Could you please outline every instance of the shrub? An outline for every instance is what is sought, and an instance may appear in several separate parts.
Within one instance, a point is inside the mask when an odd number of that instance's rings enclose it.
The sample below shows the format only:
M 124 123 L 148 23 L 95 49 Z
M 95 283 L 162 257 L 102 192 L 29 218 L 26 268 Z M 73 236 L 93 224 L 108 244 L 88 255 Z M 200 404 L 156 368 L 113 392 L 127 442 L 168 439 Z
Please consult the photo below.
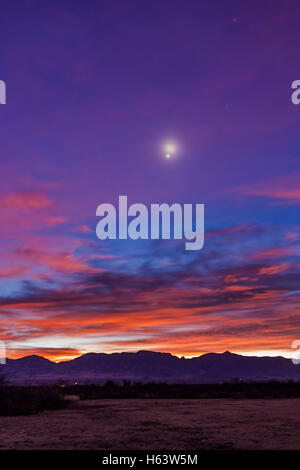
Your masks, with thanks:
M 28 415 L 40 412 L 44 410 L 50 410 L 64 408 L 68 403 L 60 393 L 55 388 L 49 387 L 22 387 L 2 386 L 0 389 L 0 415 L 10 416 L 11 415 Z

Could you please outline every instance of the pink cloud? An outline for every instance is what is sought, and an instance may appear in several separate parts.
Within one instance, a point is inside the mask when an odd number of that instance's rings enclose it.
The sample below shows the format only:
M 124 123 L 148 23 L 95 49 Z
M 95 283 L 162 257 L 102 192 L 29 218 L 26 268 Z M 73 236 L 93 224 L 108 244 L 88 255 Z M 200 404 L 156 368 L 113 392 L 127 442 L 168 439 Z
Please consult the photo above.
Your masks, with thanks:
M 294 255 L 299 253 L 299 245 L 294 245 L 296 246 L 285 246 L 267 249 L 267 250 L 260 251 L 251 258 L 255 259 L 264 258 L 283 257 L 291 255 Z
M 4 278 L 4 279 L 8 278 L 12 278 L 23 274 L 27 271 L 27 268 L 23 267 L 19 266 L 21 267 L 14 266 L 16 267 L 6 268 L 1 268 L 0 271 L 0 278 Z
M 16 192 L 6 195 L 0 202 L 0 206 L 11 209 L 23 209 L 31 210 L 42 209 L 51 206 L 51 201 L 45 194 L 36 192 Z
M 44 246 L 43 241 L 41 244 L 36 240 L 16 250 L 14 255 L 16 256 L 18 260 L 22 260 L 28 263 L 32 266 L 42 266 L 53 271 L 61 273 L 67 273 L 71 274 L 80 272 L 83 273 L 97 273 L 101 272 L 101 268 L 95 268 L 89 265 L 86 259 L 76 256 L 72 248 L 67 249 L 62 246 L 59 246 L 59 240 L 53 239 L 50 244 Z
M 92 228 L 91 230 L 87 225 L 82 225 L 78 227 L 77 230 L 79 233 L 88 234 L 86 233 L 90 233 L 92 232 Z
M 298 239 L 298 234 L 293 232 L 288 232 L 285 236 L 285 238 L 286 240 L 295 241 Z
M 60 225 L 67 221 L 68 219 L 65 217 L 54 216 L 51 216 L 43 218 L 43 221 L 46 226 L 49 227 Z
M 300 204 L 300 175 L 294 173 L 259 183 L 238 188 L 237 191 L 241 194 L 249 196 L 263 197 L 275 200 L 282 203 L 289 204 Z

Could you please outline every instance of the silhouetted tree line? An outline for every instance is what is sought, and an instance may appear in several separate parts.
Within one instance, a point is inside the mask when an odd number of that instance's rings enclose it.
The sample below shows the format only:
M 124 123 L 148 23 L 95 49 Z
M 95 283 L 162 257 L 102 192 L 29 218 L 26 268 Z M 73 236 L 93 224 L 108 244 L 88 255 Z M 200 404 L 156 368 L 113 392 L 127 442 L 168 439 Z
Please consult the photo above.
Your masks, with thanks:
M 108 398 L 112 399 L 135 398 L 158 399 L 202 399 L 206 398 L 215 399 L 265 399 L 300 398 L 300 382 L 289 381 L 285 382 L 270 381 L 266 382 L 247 382 L 237 381 L 215 384 L 173 384 L 149 382 L 149 383 L 132 382 L 125 379 L 122 384 L 109 380 L 103 385 L 90 384 L 82 385 L 74 385 L 58 384 L 50 386 L 15 386 L 7 384 L 4 377 L 0 375 L 0 415 L 25 415 L 38 413 L 44 410 L 62 409 L 68 405 L 68 396 L 78 396 L 81 400 L 92 399 L 103 399 Z
M 63 389 L 63 393 L 68 394 L 77 395 L 82 399 L 113 398 L 164 398 L 168 399 L 173 398 L 234 398 L 238 399 L 259 398 L 300 398 L 300 382 L 289 381 L 285 382 L 270 381 L 268 382 L 243 382 L 239 380 L 234 380 L 230 382 L 215 384 L 173 384 L 149 382 L 150 383 L 131 382 L 125 379 L 122 384 L 117 383 L 109 379 L 103 386 L 93 384 L 83 385 L 68 385 Z

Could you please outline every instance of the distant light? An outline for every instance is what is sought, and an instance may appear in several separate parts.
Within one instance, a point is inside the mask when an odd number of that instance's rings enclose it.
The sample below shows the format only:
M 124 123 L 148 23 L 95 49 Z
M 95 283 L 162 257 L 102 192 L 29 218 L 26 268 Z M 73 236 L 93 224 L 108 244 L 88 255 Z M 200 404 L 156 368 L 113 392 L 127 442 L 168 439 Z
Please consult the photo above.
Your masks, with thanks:
M 171 156 L 170 152 L 169 154 L 168 152 L 165 156 L 168 160 Z

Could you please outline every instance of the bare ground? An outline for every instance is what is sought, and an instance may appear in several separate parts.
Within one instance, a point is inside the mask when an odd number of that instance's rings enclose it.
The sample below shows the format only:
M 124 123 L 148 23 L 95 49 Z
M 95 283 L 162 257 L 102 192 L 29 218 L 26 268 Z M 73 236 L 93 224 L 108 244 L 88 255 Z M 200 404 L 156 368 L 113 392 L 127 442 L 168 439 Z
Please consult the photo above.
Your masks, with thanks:
M 256 400 L 206 399 L 159 399 L 155 400 L 139 399 L 106 399 L 104 400 L 89 400 L 75 403 L 66 409 L 44 412 L 38 415 L 13 417 L 0 417 L 0 449 L 87 449 L 91 450 L 160 449 L 172 450 L 233 449 L 300 449 L 300 399 Z

